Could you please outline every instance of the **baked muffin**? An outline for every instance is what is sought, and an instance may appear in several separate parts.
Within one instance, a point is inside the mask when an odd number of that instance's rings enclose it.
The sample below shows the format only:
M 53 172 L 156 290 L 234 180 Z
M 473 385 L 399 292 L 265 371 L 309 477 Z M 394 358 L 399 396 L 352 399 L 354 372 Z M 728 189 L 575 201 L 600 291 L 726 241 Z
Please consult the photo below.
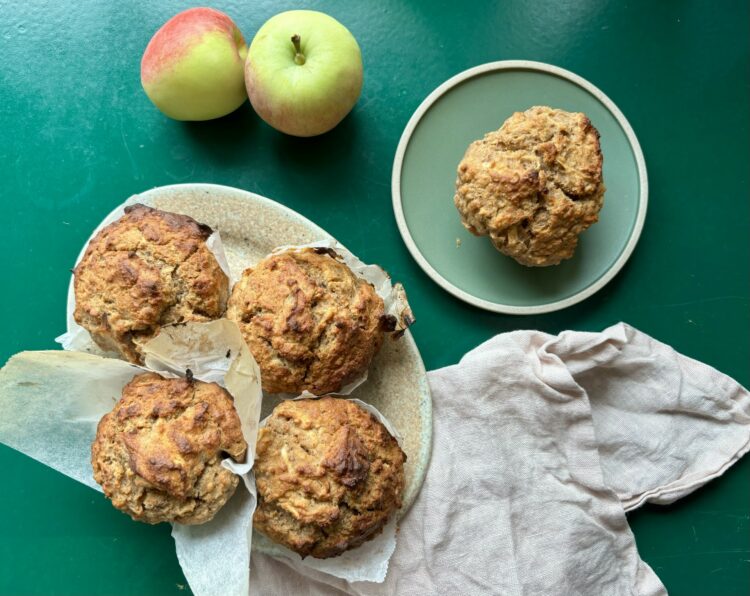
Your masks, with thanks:
M 317 395 L 336 392 L 366 369 L 381 345 L 386 322 L 383 301 L 369 283 L 359 278 L 329 249 L 308 248 L 271 255 L 245 271 L 234 287 L 228 303 L 227 317 L 236 322 L 260 368 L 263 389 L 270 393 L 299 393 L 305 390 Z
M 258 493 L 258 504 L 254 516 L 254 527 L 268 537 L 305 557 L 328 558 L 358 546 L 378 535 L 392 514 L 400 508 L 404 482 L 404 462 L 406 457 L 395 439 L 375 417 L 349 400 L 328 397 L 319 399 L 282 401 L 275 409 L 265 425 L 259 432 L 254 469 Z
M 122 217 L 99 232 L 90 242 L 81 261 L 74 270 L 74 285 L 76 304 L 74 315 L 76 322 L 89 331 L 94 341 L 104 350 L 117 352 L 122 358 L 135 363 L 142 363 L 140 344 L 159 333 L 160 326 L 184 322 L 212 320 L 224 315 L 230 282 L 206 243 L 213 230 L 187 216 L 161 211 L 137 204 L 126 208 Z
M 94 477 L 114 506 L 137 520 L 152 524 L 163 522 L 176 522 L 184 524 L 199 524 L 209 521 L 234 493 L 239 481 L 237 476 L 220 464 L 227 455 L 239 462 L 245 461 L 247 447 L 232 397 L 218 385 L 190 379 L 166 379 L 154 373 L 136 375 L 124 388 L 122 396 L 112 411 L 100 420 L 91 451 Z
M 598 133 L 584 113 L 572 113 L 539 105 L 511 116 L 500 129 L 471 144 L 459 165 L 454 201 L 464 225 L 473 235 L 488 235 L 498 250 L 526 266 L 543 266 L 554 265 L 573 256 L 580 233 L 597 221 L 605 190 L 602 178 L 602 157 Z

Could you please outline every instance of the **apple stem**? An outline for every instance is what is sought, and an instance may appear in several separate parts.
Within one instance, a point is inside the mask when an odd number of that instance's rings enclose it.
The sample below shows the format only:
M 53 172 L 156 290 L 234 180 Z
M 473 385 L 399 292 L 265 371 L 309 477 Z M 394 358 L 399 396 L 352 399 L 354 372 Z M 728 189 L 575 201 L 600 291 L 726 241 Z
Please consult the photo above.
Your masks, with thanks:
M 298 34 L 294 34 L 291 38 L 296 53 L 294 59 L 296 64 L 301 65 L 305 64 L 306 58 L 302 52 L 300 43 L 301 39 Z

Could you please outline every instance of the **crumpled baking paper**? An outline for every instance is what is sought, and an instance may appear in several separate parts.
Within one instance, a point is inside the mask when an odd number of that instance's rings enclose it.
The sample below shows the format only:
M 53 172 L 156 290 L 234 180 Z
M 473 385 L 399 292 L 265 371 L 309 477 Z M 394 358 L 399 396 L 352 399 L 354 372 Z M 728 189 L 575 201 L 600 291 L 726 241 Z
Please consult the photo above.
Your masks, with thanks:
M 304 558 L 289 549 L 273 542 L 259 532 L 255 531 L 255 543 L 263 546 L 263 552 L 270 553 L 277 557 L 283 557 L 298 565 L 325 573 L 350 582 L 383 582 L 386 576 L 390 559 L 396 547 L 397 520 L 395 514 L 378 536 L 356 548 L 329 559 Z M 404 440 L 395 427 L 373 406 L 355 398 L 349 399 L 375 416 L 397 440 L 401 446 Z M 269 418 L 265 418 L 260 424 L 262 428 Z M 309 399 L 303 395 L 294 399 Z
M 667 504 L 687 494 L 724 472 L 750 449 L 750 393 L 731 378 L 622 323 L 598 333 L 567 331 L 557 337 L 536 331 L 519 331 L 498 335 L 466 354 L 458 364 L 427 373 L 433 396 L 434 427 L 432 459 L 424 484 L 410 512 L 401 520 L 398 542 L 385 583 L 345 582 L 286 559 L 276 559 L 258 554 L 253 557 L 251 594 L 362 595 L 420 594 L 501 595 L 505 596 L 552 595 L 663 596 L 667 592 L 651 568 L 641 560 L 624 512 L 648 501 Z
M 200 526 L 173 525 L 173 534 L 179 561 L 195 595 L 246 596 L 249 588 L 249 567 L 252 533 L 251 520 L 257 498 L 250 471 L 254 458 L 261 404 L 260 373 L 236 325 L 228 320 L 221 319 L 207 323 L 192 323 L 163 329 L 161 334 L 145 344 L 146 366 L 164 376 L 175 377 L 190 371 L 196 379 L 221 384 L 233 396 L 248 446 L 247 462 L 239 464 L 228 458 L 221 464 L 242 476 L 244 483 L 214 519 Z M 0 373 L 0 442 L 9 446 L 96 490 L 101 490 L 94 480 L 90 463 L 90 450 L 100 418 L 112 408 L 121 395 L 123 386 L 146 369 L 123 361 L 79 352 L 41 351 L 20 353 L 12 357 Z
M 105 352 L 94 342 L 88 331 L 76 323 L 74 318 L 75 302 L 73 278 L 68 288 L 66 311 L 66 323 L 67 331 L 54 340 L 65 350 L 76 351 L 119 357 L 116 353 Z M 76 260 L 76 266 L 80 261 L 91 240 L 104 228 L 124 215 L 126 207 L 142 202 L 139 195 L 133 195 L 122 204 L 113 210 L 97 227 L 86 242 Z M 221 239 L 218 231 L 214 230 L 206 242 L 207 248 L 214 254 L 220 267 L 230 280 L 230 291 L 233 282 Z
M 384 314 L 390 318 L 394 329 L 390 331 L 392 339 L 399 339 L 403 334 L 416 320 L 409 305 L 405 290 L 400 283 L 393 284 L 388 273 L 378 265 L 367 265 L 347 249 L 331 238 L 317 241 L 300 245 L 290 245 L 280 246 L 273 250 L 271 254 L 277 254 L 294 251 L 300 251 L 308 248 L 323 249 L 350 268 L 355 275 L 371 284 L 384 303 Z M 361 374 L 345 385 L 334 394 L 346 396 L 350 394 L 367 380 L 368 374 L 366 369 Z M 300 397 L 306 398 L 317 397 L 307 390 L 302 393 Z M 298 397 L 292 394 L 279 394 L 290 397 Z

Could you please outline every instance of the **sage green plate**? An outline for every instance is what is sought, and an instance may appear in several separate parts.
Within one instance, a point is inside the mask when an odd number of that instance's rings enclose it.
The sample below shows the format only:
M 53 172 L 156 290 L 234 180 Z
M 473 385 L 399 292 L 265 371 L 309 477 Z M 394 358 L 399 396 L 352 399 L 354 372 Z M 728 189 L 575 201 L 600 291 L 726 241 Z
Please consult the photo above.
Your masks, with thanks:
M 648 188 L 645 164 L 640 146 L 630 125 L 616 106 L 598 88 L 571 72 L 542 63 L 523 61 L 501 61 L 475 67 L 450 78 L 426 98 L 409 121 L 399 143 L 393 167 L 392 182 L 393 205 L 400 232 L 413 257 L 432 279 L 456 297 L 487 310 L 513 314 L 532 314 L 556 311 L 581 301 L 602 288 L 623 267 L 637 243 L 646 216 Z M 604 159 L 603 174 L 607 189 L 599 221 L 582 234 L 574 257 L 556 266 L 529 269 L 496 251 L 487 237 L 475 237 L 465 230 L 453 202 L 457 166 L 470 143 L 499 128 L 508 116 L 538 104 L 586 114 L 599 132 Z

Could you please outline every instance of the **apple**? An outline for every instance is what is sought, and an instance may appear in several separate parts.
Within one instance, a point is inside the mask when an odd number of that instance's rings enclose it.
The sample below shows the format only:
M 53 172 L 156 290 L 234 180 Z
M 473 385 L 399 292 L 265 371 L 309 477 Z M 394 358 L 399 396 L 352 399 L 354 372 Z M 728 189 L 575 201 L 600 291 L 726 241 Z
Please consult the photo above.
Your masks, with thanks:
M 220 117 L 235 111 L 247 98 L 244 83 L 244 63 L 247 53 L 247 45 L 240 31 L 229 16 L 219 11 L 209 8 L 192 8 L 175 15 L 158 30 L 147 46 L 141 62 L 141 82 L 146 93 L 155 106 L 166 115 L 177 120 L 201 121 Z
M 245 66 L 245 81 L 252 106 L 262 119 L 271 126 L 287 134 L 302 137 L 319 135 L 332 129 L 349 113 L 359 98 L 362 86 L 363 72 L 360 48 L 349 30 L 332 17 L 320 12 L 305 10 L 295 10 L 278 14 L 266 22 L 258 31 L 250 45 Z

